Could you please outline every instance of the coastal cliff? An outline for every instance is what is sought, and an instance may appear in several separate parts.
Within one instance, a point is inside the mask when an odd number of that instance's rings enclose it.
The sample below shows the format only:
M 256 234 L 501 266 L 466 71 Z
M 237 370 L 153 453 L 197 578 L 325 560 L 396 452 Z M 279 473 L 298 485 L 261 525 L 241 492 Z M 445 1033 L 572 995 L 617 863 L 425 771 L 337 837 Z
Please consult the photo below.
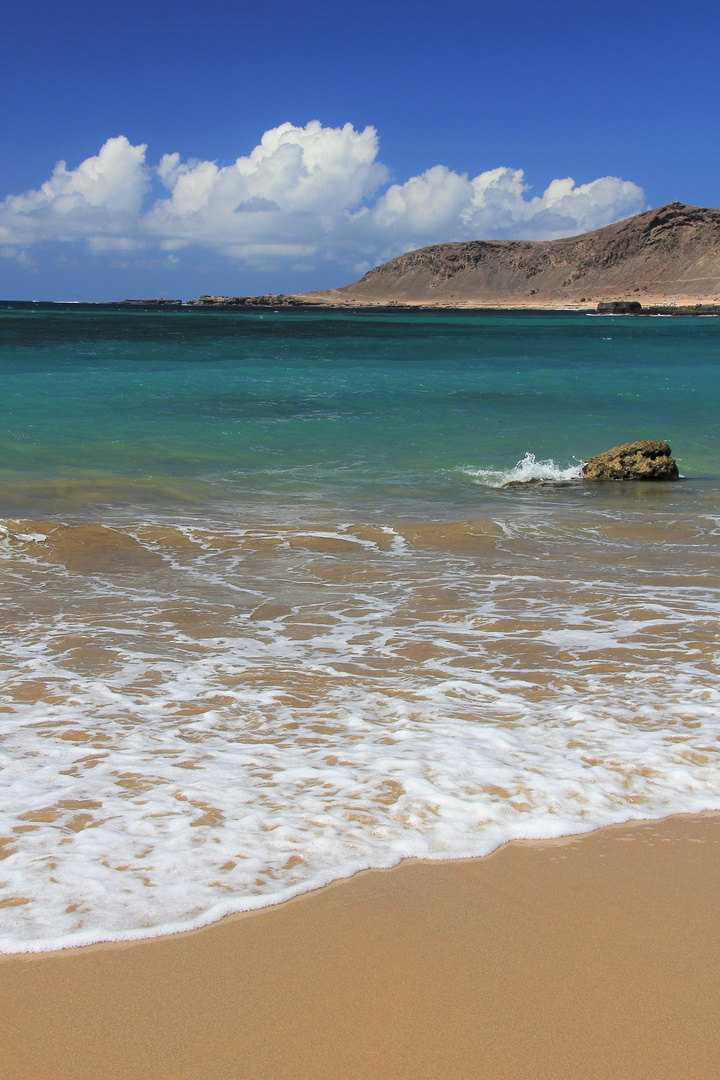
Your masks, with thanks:
M 467 241 L 439 244 L 409 252 L 371 270 L 361 279 L 345 287 L 305 294 L 304 301 L 337 304 L 393 303 L 452 306 L 525 306 L 529 307 L 594 306 L 603 301 L 627 300 L 641 302 L 643 306 L 677 302 L 680 306 L 714 301 L 720 294 L 720 210 L 674 202 L 582 235 L 553 241 Z

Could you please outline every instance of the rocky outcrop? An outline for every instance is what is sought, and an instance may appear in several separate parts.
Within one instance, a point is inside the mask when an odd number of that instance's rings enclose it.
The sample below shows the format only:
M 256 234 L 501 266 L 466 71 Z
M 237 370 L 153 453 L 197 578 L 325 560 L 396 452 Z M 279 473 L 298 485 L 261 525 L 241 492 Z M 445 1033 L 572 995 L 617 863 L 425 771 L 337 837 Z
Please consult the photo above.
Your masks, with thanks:
M 588 479 L 627 480 L 677 480 L 679 475 L 677 465 L 671 454 L 671 448 L 667 442 L 646 440 L 632 442 L 606 451 L 588 460 L 583 467 L 583 476 Z
M 118 302 L 123 305 L 148 306 L 178 306 L 182 305 L 182 300 L 177 299 L 167 299 L 161 297 L 150 299 L 128 299 Z
M 642 312 L 642 306 L 640 302 L 636 301 L 606 301 L 598 303 L 597 308 L 598 313 L 611 314 L 637 314 Z
M 194 306 L 218 308 L 257 307 L 312 306 L 312 302 L 291 294 L 267 294 L 263 295 L 242 296 L 202 295 L 196 299 L 187 301 L 186 306 Z

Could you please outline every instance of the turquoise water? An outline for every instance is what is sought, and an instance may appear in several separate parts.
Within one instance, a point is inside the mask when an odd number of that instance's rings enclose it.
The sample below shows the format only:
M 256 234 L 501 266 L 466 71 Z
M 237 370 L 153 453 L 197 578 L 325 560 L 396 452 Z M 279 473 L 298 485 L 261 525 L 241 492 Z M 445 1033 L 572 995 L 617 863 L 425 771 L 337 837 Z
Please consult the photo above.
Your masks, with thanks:
M 436 497 L 460 502 L 476 485 L 462 469 L 509 469 L 528 452 L 564 467 L 618 443 L 644 437 L 669 440 L 685 476 L 720 476 L 720 446 L 717 418 L 720 407 L 720 319 L 599 317 L 569 313 L 407 313 L 256 311 L 230 313 L 158 312 L 76 309 L 0 308 L 0 361 L 2 368 L 0 478 L 40 484 L 60 478 L 92 485 L 94 499 L 178 497 L 203 502 L 239 497 L 320 497 L 340 503 L 357 499 Z
M 720 447 L 718 443 L 720 319 L 601 317 L 573 313 L 169 312 L 0 304 L 0 950 L 18 952 L 164 934 L 276 902 L 371 866 L 390 866 L 402 859 L 482 856 L 509 839 L 555 837 L 635 818 L 720 808 Z M 685 479 L 677 483 L 588 483 L 579 477 L 582 458 L 637 437 L 669 440 Z

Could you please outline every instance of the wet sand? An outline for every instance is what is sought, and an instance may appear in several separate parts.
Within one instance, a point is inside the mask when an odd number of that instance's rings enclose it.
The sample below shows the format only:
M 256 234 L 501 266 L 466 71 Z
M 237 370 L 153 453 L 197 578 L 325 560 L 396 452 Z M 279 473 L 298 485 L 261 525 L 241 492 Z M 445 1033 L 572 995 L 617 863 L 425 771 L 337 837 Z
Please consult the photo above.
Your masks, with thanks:
M 406 1080 L 704 1080 L 720 1075 L 720 947 L 716 917 L 720 886 L 720 815 L 708 814 L 607 828 L 589 835 L 549 843 L 513 842 L 485 859 L 428 863 L 409 861 L 393 870 L 369 872 L 275 908 L 230 918 L 198 932 L 131 944 L 99 946 L 40 956 L 5 957 L 0 960 L 0 1052 L 3 1080 Z

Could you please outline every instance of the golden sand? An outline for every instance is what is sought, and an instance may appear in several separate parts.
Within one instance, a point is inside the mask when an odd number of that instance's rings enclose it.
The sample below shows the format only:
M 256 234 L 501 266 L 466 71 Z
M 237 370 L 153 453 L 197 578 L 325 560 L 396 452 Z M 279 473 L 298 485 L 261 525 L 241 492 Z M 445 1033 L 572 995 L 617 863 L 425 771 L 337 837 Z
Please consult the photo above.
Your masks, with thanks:
M 132 944 L 99 946 L 40 956 L 5 957 L 0 962 L 0 1050 L 3 1080 L 418 1080 L 707 1080 L 720 1074 L 720 952 L 717 927 L 717 899 L 720 894 L 720 816 L 711 814 L 608 828 L 586 836 L 548 843 L 513 842 L 485 859 L 429 863 L 409 861 L 394 870 L 369 872 L 273 909 L 227 919 L 201 931 Z

